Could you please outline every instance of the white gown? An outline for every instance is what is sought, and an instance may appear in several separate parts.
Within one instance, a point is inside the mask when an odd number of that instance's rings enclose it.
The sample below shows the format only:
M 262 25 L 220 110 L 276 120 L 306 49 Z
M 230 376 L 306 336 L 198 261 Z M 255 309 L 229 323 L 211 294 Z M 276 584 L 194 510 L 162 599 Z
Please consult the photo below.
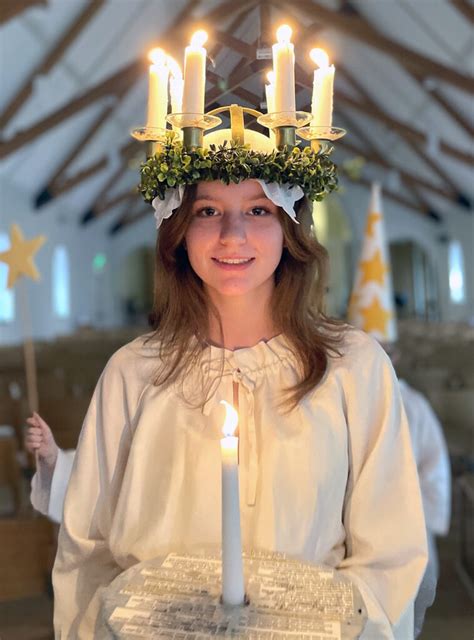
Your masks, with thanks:
M 223 352 L 225 357 L 224 375 L 204 410 L 191 408 L 181 400 L 175 387 L 154 387 L 149 380 L 156 366 L 156 347 L 137 339 L 114 353 L 99 381 L 82 429 L 66 500 L 54 572 L 56 638 L 88 639 L 105 637 L 100 618 L 100 593 L 118 574 L 135 563 L 175 550 L 191 550 L 204 545 L 219 545 L 221 533 L 221 494 L 220 443 L 223 412 L 220 399 L 232 400 L 233 380 L 239 381 L 241 518 L 243 546 L 284 552 L 305 561 L 336 567 L 357 584 L 367 605 L 370 620 L 363 639 L 413 638 L 412 604 L 425 568 L 427 555 L 425 527 L 416 469 L 398 385 L 391 363 L 375 340 L 354 329 L 345 334 L 342 358 L 331 358 L 324 380 L 287 415 L 277 408 L 278 390 L 296 383 L 298 364 L 283 335 L 234 352 L 210 346 L 198 375 L 219 373 Z M 192 375 L 186 381 L 188 391 L 197 385 Z M 402 617 L 402 631 L 393 631 L 393 626 Z

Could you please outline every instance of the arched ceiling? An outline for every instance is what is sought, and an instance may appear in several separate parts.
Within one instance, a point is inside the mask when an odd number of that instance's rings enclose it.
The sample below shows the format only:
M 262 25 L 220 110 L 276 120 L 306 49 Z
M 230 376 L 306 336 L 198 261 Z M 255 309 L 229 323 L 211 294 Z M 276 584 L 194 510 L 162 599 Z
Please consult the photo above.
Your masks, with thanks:
M 474 6 L 471 0 L 303 0 L 282 1 L 224 0 L 39 0 L 2 0 L 0 7 L 0 174 L 28 193 L 41 215 L 53 201 L 65 198 L 78 223 L 90 225 L 99 218 L 110 216 L 110 230 L 117 231 L 141 217 L 145 209 L 134 189 L 143 148 L 129 137 L 130 129 L 144 122 L 147 97 L 147 50 L 160 45 L 181 62 L 186 43 L 195 27 L 204 26 L 209 33 L 206 108 L 237 102 L 259 109 L 264 98 L 264 75 L 272 61 L 257 59 L 257 51 L 272 45 L 276 27 L 284 21 L 293 26 L 296 52 L 297 108 L 308 110 L 311 99 L 312 67 L 306 52 L 313 46 L 324 46 L 336 65 L 335 124 L 347 128 L 350 134 L 337 144 L 337 159 L 346 170 L 344 180 L 368 183 L 375 177 L 383 181 L 386 195 L 417 215 L 429 216 L 434 223 L 456 212 L 471 215 L 474 116 L 473 99 L 474 40 L 472 26 Z M 350 169 L 352 158 L 362 156 L 366 163 L 357 177 Z

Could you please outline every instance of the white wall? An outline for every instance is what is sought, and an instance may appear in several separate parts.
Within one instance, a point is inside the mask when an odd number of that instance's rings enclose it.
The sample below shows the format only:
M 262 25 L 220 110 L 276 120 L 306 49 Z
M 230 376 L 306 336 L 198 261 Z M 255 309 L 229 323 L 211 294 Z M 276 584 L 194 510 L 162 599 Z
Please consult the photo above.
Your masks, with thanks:
M 444 222 L 440 224 L 404 208 L 388 198 L 382 195 L 387 242 L 406 240 L 418 243 L 426 252 L 434 264 L 437 275 L 440 295 L 441 315 L 442 321 L 474 321 L 474 216 L 468 212 L 463 212 L 454 207 L 443 212 Z M 360 243 L 363 237 L 369 200 L 369 190 L 361 185 L 352 184 L 339 196 L 351 221 L 355 246 L 353 253 L 354 258 L 358 259 Z M 464 304 L 454 304 L 449 300 L 449 285 L 448 254 L 447 245 L 441 243 L 439 239 L 441 235 L 446 235 L 453 239 L 459 240 L 463 248 L 464 255 L 466 300 Z

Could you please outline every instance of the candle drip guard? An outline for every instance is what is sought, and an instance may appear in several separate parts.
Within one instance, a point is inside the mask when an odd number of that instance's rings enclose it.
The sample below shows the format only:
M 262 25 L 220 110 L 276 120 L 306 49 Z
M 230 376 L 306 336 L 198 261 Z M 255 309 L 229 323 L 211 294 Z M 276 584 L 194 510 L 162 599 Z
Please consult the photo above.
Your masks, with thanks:
M 182 129 L 183 133 L 183 143 L 186 148 L 195 148 L 202 147 L 203 143 L 203 132 L 214 128 L 222 122 L 221 118 L 210 114 L 186 113 L 173 113 L 168 115 L 166 119 L 173 127 Z
M 341 138 L 346 134 L 346 130 L 338 127 L 317 126 L 309 125 L 297 129 L 296 134 L 301 138 L 311 143 L 311 148 L 315 153 L 322 154 L 327 154 L 331 152 L 333 147 L 331 143 Z

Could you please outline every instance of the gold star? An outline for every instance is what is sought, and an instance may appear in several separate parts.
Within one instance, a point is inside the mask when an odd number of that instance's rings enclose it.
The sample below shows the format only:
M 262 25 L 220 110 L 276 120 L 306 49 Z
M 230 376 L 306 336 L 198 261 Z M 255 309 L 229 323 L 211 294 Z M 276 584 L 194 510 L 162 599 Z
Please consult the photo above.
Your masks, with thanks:
M 371 259 L 360 263 L 360 267 L 362 271 L 362 276 L 361 285 L 368 282 L 375 281 L 382 285 L 384 282 L 384 276 L 388 269 L 382 258 L 381 251 L 377 250 Z
M 37 281 L 40 275 L 33 261 L 33 257 L 46 240 L 45 236 L 38 236 L 30 240 L 25 240 L 21 230 L 18 225 L 13 224 L 11 228 L 10 237 L 10 249 L 0 253 L 0 261 L 5 262 L 9 267 L 7 287 L 12 288 L 18 278 L 23 275 L 28 276 Z
M 380 220 L 381 220 L 382 217 L 379 213 L 373 212 L 371 213 L 370 213 L 367 219 L 367 228 L 366 230 L 368 235 L 373 236 L 374 228 L 375 223 Z
M 385 336 L 387 332 L 387 324 L 393 314 L 381 306 L 379 299 L 375 297 L 369 306 L 361 308 L 360 312 L 363 318 L 363 330 L 368 333 L 375 331 L 378 331 Z

